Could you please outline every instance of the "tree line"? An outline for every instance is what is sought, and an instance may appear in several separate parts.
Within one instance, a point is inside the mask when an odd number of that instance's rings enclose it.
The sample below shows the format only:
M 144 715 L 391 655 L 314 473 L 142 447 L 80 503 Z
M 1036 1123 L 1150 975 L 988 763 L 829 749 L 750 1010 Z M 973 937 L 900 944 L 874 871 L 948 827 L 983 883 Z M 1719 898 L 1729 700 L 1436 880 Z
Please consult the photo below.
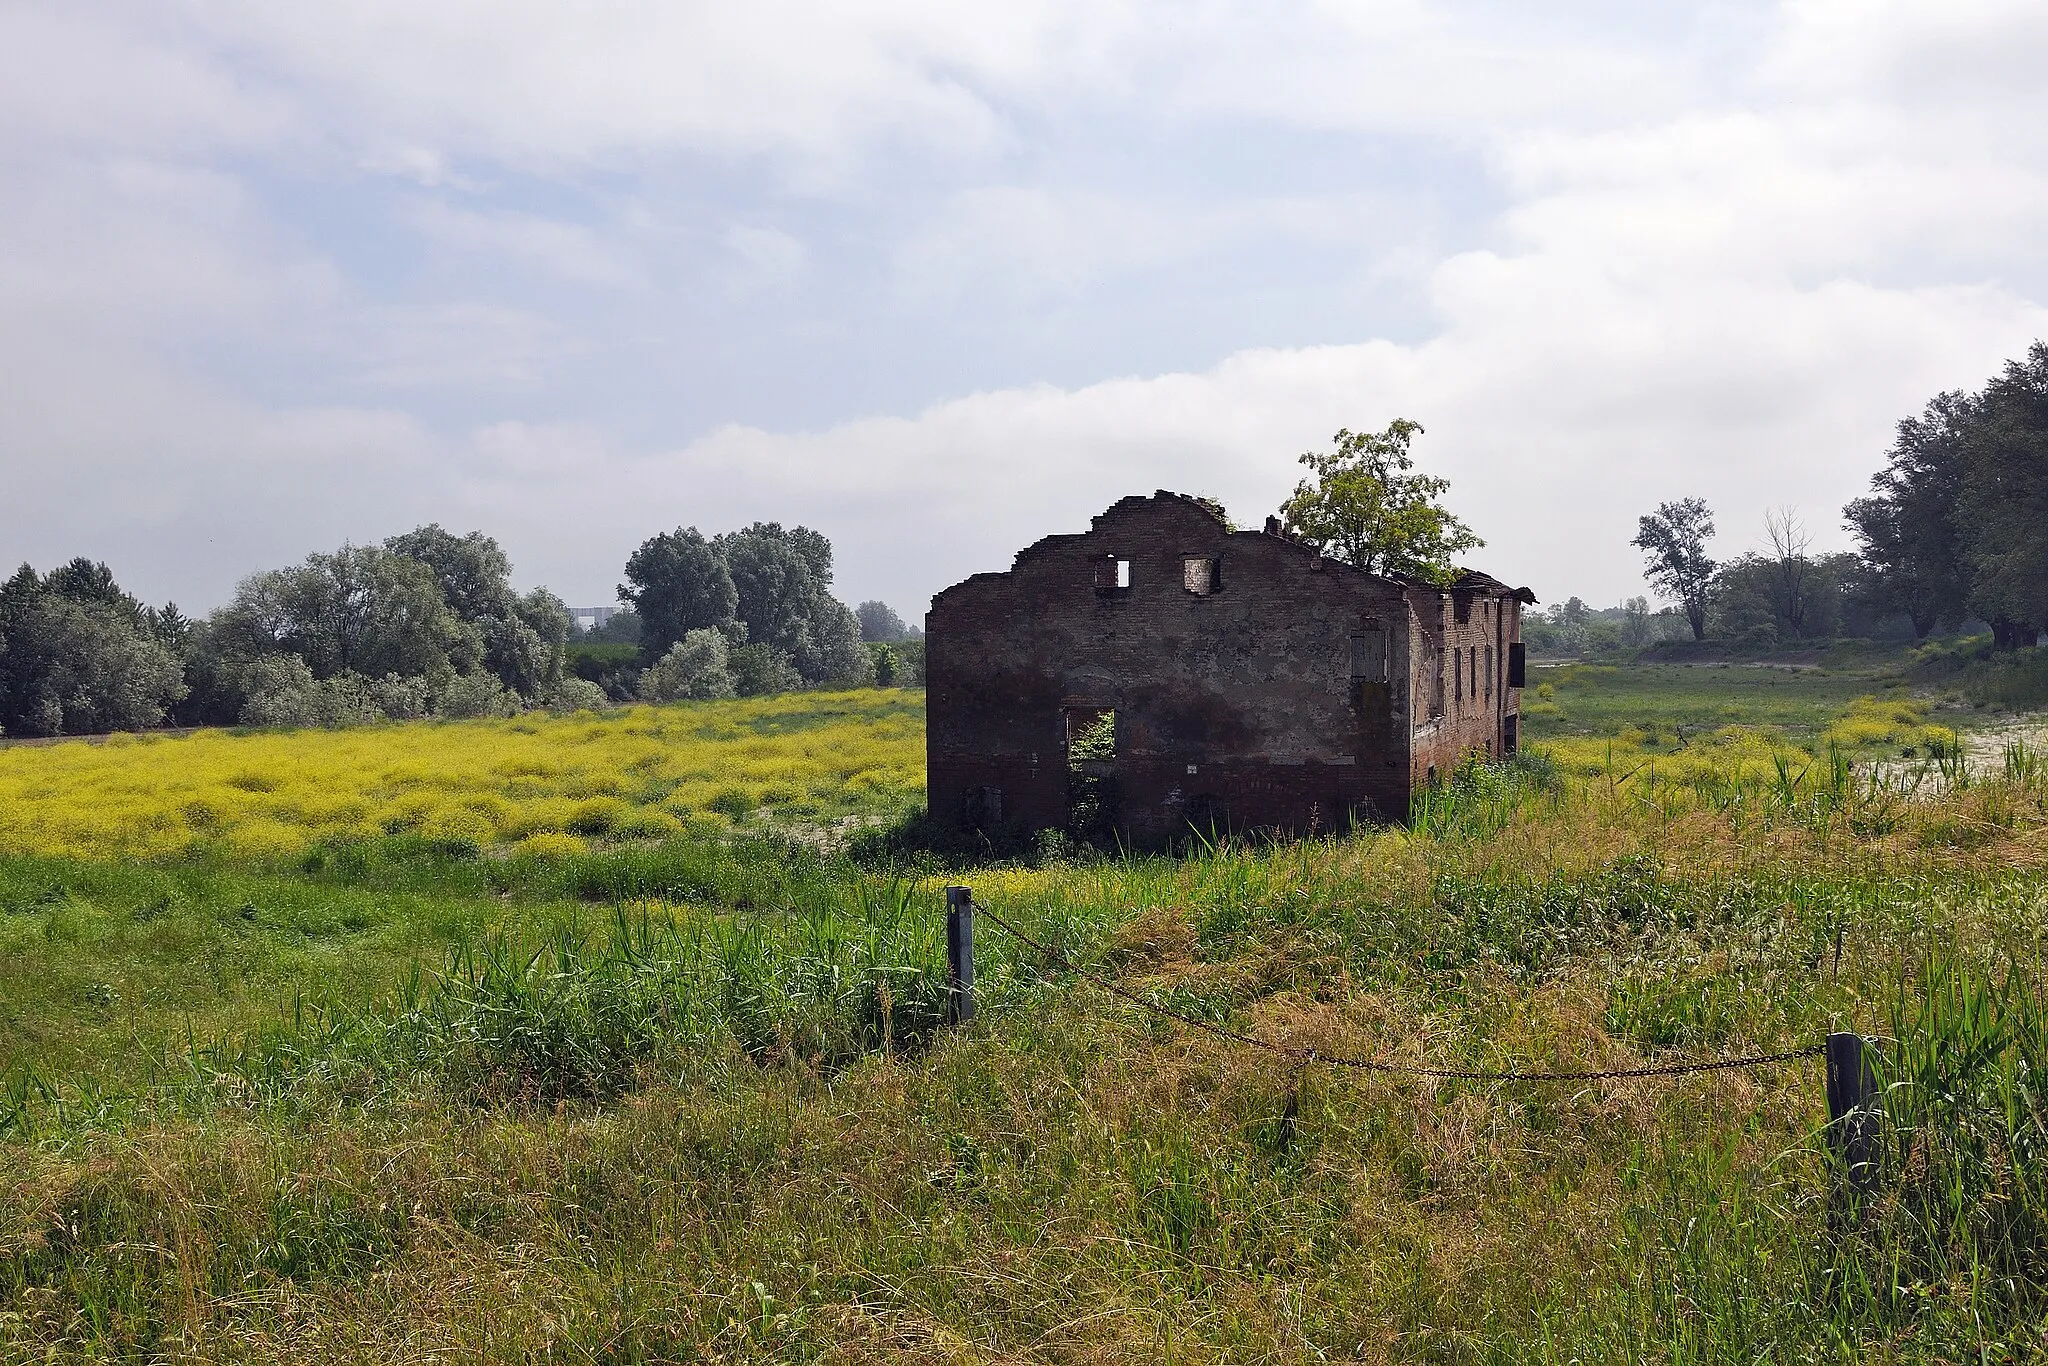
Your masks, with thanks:
M 1693 637 L 1739 636 L 1761 644 L 1780 639 L 1881 634 L 1891 622 L 1917 639 L 1979 620 L 1990 628 L 1995 650 L 2008 651 L 2032 644 L 2048 626 L 2048 343 L 2037 342 L 1977 392 L 1943 392 L 1919 415 L 1902 420 L 1869 495 L 1850 502 L 1842 512 L 1858 550 L 1818 555 L 1810 553 L 1811 535 L 1788 508 L 1766 515 L 1766 546 L 1719 564 L 1706 551 L 1716 529 L 1710 509 L 1699 497 L 1666 502 L 1640 520 L 1633 544 L 1645 553 L 1647 579 L 1684 614 Z
M 0 733 L 11 737 L 86 734 L 174 725 L 345 725 L 390 720 L 508 715 L 534 707 L 571 710 L 622 701 L 746 695 L 819 685 L 863 686 L 876 682 L 878 658 L 889 681 L 907 681 L 895 648 L 866 645 L 860 618 L 830 595 L 832 552 L 828 539 L 809 528 L 761 523 L 707 540 L 693 528 L 653 537 L 630 556 L 621 595 L 636 611 L 617 625 L 637 628 L 638 657 L 600 682 L 579 676 L 569 664 L 575 627 L 567 607 L 549 590 L 514 591 L 509 556 L 482 531 L 457 536 L 432 523 L 373 545 L 351 545 L 243 579 L 226 605 L 202 620 L 145 605 L 121 588 L 107 565 L 80 558 L 42 574 L 26 564 L 0 587 Z M 885 605 L 862 606 L 882 637 L 911 634 Z

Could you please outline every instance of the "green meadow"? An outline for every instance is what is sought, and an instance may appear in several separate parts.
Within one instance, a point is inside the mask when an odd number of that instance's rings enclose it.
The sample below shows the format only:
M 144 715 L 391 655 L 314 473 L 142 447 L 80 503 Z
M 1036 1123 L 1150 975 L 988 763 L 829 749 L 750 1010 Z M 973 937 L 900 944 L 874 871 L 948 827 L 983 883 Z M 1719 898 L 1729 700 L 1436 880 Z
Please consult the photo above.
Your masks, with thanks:
M 342 742 L 322 731 L 148 747 L 155 784 L 225 783 L 212 827 L 154 825 L 124 858 L 22 841 L 0 861 L 0 1357 L 25 1360 L 1094 1361 L 2024 1361 L 2048 1356 L 2048 889 L 2048 768 L 2021 742 L 1977 771 L 1951 762 L 1953 716 L 1872 674 L 1584 666 L 1535 673 L 1524 758 L 1465 770 L 1403 825 L 1303 843 L 1204 840 L 1176 858 L 1091 850 L 1026 858 L 922 847 L 895 750 L 914 743 L 916 693 L 866 693 L 750 721 L 730 703 L 683 704 L 532 733 L 420 723 Z M 1872 1191 L 1852 1195 L 1831 1156 L 1818 1058 L 1679 1076 L 1557 1082 L 1443 1079 L 1325 1061 L 1494 1072 L 1598 1072 L 1802 1049 L 1843 1028 L 1880 1040 Z M 981 921 L 977 1018 L 945 1025 L 943 889 L 951 881 L 1059 955 L 1051 959 Z M 329 827 L 287 821 L 294 743 L 357 802 Z M 10 828 L 64 841 L 92 811 L 50 782 L 47 820 L 13 800 Z M 91 752 L 9 750 L 22 795 L 51 755 L 90 777 Z M 127 802 L 147 812 L 155 789 L 126 767 Z

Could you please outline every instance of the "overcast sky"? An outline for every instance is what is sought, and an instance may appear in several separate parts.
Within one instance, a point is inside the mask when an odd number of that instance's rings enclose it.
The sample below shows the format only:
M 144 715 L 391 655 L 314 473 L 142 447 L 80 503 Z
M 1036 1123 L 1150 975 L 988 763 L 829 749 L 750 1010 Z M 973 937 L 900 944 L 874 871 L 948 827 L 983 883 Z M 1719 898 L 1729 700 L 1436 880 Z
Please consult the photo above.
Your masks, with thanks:
M 350 0 L 346 3 L 0 1 L 0 559 L 104 558 L 133 592 L 213 608 L 245 573 L 434 521 L 499 537 L 523 586 L 544 582 L 577 606 L 610 601 L 626 554 L 657 530 L 803 521 L 834 540 L 840 596 L 922 613 L 930 593 L 1136 491 L 1211 493 L 1255 526 L 1335 429 L 1420 421 L 1419 462 L 1452 481 L 1450 503 L 1490 543 L 1473 562 L 1542 596 L 1610 603 L 1642 590 L 1634 518 L 1660 500 L 1699 493 L 1718 513 L 1724 556 L 1758 542 L 1766 506 L 1796 504 L 1829 547 L 1901 418 L 1940 389 L 1978 385 L 2048 326 L 2048 7 L 2037 0 L 1324 4 L 1011 0 L 999 5 Z

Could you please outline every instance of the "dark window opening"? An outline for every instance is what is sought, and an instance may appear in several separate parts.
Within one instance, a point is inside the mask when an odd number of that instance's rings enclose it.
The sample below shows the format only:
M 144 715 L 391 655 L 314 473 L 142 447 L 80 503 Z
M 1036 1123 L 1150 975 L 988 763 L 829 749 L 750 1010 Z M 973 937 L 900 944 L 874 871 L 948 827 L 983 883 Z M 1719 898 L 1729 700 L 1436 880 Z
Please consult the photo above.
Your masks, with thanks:
M 1526 646 L 1519 641 L 1508 646 L 1507 677 L 1507 686 L 1514 688 L 1526 687 Z
M 991 786 L 971 788 L 966 797 L 965 822 L 970 829 L 981 830 L 992 830 L 1003 823 L 1003 795 L 1001 789 Z
M 1225 804 L 1218 795 L 1211 793 L 1199 793 L 1187 799 L 1183 809 L 1183 819 L 1188 830 L 1197 836 L 1212 841 L 1229 830 L 1229 819 Z
M 1494 646 L 1488 645 L 1485 649 L 1485 697 L 1488 702 L 1492 701 L 1495 685 L 1496 659 Z
M 1465 691 L 1465 677 L 1463 651 L 1453 649 L 1451 653 L 1453 676 L 1453 700 L 1457 708 L 1462 710 Z
M 1184 557 L 1183 562 L 1183 584 L 1187 593 L 1197 596 L 1208 596 L 1220 591 L 1219 562 L 1213 557 Z
M 1097 593 L 1112 594 L 1129 589 L 1131 582 L 1131 562 L 1127 559 L 1120 559 L 1113 556 L 1105 556 L 1095 560 L 1094 585 Z

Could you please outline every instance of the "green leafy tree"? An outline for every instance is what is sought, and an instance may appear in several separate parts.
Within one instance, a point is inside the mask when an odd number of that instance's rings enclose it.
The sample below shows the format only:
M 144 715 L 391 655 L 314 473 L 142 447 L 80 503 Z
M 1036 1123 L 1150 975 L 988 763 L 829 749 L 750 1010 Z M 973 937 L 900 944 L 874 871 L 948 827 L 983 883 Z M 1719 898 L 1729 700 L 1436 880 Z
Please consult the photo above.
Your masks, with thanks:
M 333 554 L 313 554 L 301 565 L 254 575 L 241 583 L 231 604 L 217 616 L 214 624 L 225 654 L 245 659 L 279 651 L 299 654 L 317 680 L 348 672 L 375 678 L 387 673 L 410 676 L 471 672 L 480 664 L 483 646 L 479 633 L 451 612 L 428 565 L 380 546 L 344 546 Z
M 1917 638 L 1924 638 L 1938 626 L 1953 630 L 1967 614 L 1971 575 L 1958 517 L 1968 466 L 1968 444 L 1978 405 L 1974 396 L 1957 391 L 1936 395 L 1920 416 L 1899 422 L 1885 468 L 1872 479 L 1872 493 L 1843 508 L 1845 523 L 1859 542 L 1874 607 L 1906 615 Z
M 739 595 L 724 555 L 693 526 L 651 537 L 633 552 L 625 567 L 625 581 L 617 589 L 620 600 L 631 604 L 640 624 L 639 642 L 643 660 L 651 666 L 690 630 L 709 627 L 737 636 Z
M 1696 641 L 1705 638 L 1707 612 L 1717 565 L 1706 553 L 1706 544 L 1716 529 L 1705 501 L 1696 497 L 1662 503 L 1654 513 L 1639 518 L 1639 531 L 1632 544 L 1646 553 L 1646 577 L 1659 593 L 1681 604 Z
M 2048 623 L 2048 343 L 2035 342 L 2024 359 L 2013 361 L 1982 391 L 1966 435 L 1966 473 L 1957 502 L 1957 523 L 1963 530 L 1971 579 L 1970 606 L 1993 626 L 1997 645 L 2004 650 L 2031 643 Z
M 473 630 L 481 643 L 482 665 L 506 687 L 530 699 L 545 696 L 562 678 L 564 651 L 571 624 L 566 606 L 544 588 L 521 596 L 511 587 L 511 562 L 496 540 L 477 530 L 458 537 L 433 523 L 385 540 L 383 548 L 427 566 L 452 614 Z
M 1485 543 L 1437 501 L 1449 486 L 1445 479 L 1412 473 L 1411 439 L 1424 431 L 1419 424 L 1399 418 L 1378 434 L 1341 430 L 1334 436 L 1335 451 L 1305 453 L 1298 459 L 1313 470 L 1316 478 L 1301 480 L 1292 496 L 1281 506 L 1280 514 L 1289 533 L 1330 555 L 1372 573 L 1404 575 L 1447 584 L 1457 573 L 1454 556 Z
M 1646 597 L 1636 596 L 1625 600 L 1622 605 L 1623 621 L 1621 632 L 1623 643 L 1630 648 L 1640 648 L 1649 645 L 1654 640 L 1654 627 L 1651 617 L 1651 607 Z
M 511 562 L 495 539 L 477 531 L 459 537 L 433 523 L 385 540 L 384 549 L 423 563 L 431 572 L 449 608 L 463 621 L 510 616 L 514 595 L 510 583 Z
M 12 734 L 51 735 L 144 729 L 162 724 L 168 712 L 188 691 L 179 657 L 151 631 L 142 607 L 118 587 L 106 565 L 78 558 L 40 577 L 26 564 L 0 588 L 0 729 Z
M 888 605 L 877 599 L 860 603 L 854 611 L 859 624 L 861 639 L 865 642 L 893 642 L 911 638 L 917 633 Z

